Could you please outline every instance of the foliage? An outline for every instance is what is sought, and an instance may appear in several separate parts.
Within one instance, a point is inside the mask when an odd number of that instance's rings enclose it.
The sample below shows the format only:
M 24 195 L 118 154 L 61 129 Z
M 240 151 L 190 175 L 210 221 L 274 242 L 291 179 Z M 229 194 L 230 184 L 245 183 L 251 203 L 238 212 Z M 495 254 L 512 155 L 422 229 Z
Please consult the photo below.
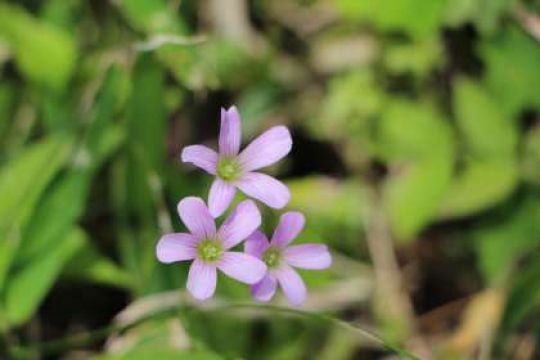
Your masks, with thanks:
M 379 259 L 370 239 L 382 236 L 371 215 L 381 208 L 384 233 L 391 239 L 411 295 L 418 320 L 436 358 L 469 358 L 493 343 L 492 358 L 513 358 L 520 343 L 540 341 L 536 320 L 540 307 L 539 257 L 540 243 L 540 46 L 538 31 L 540 6 L 529 0 L 336 0 L 233 1 L 225 7 L 220 1 L 132 0 L 104 1 L 61 0 L 0 2 L 0 334 L 0 358 L 26 354 L 70 357 L 70 351 L 85 349 L 97 359 L 181 358 L 192 359 L 247 358 L 295 359 L 376 358 L 395 351 L 419 334 L 403 333 L 396 346 L 358 336 L 358 331 L 338 324 L 363 320 L 383 339 L 397 330 L 373 317 L 376 288 L 390 281 L 380 278 Z M 202 311 L 186 297 L 167 298 L 185 283 L 187 266 L 163 266 L 155 260 L 155 245 L 161 234 L 181 230 L 175 218 L 177 201 L 190 193 L 205 198 L 209 179 L 179 162 L 180 149 L 189 144 L 215 140 L 220 108 L 236 104 L 244 119 L 244 143 L 269 125 L 286 124 L 292 131 L 295 145 L 290 159 L 269 171 L 285 179 L 293 194 L 289 207 L 306 213 L 307 226 L 299 242 L 326 242 L 337 259 L 331 271 L 303 274 L 312 294 L 307 309 L 334 320 L 316 322 L 309 316 L 261 316 L 256 308 L 241 314 L 224 310 Z M 173 300 L 176 310 L 129 328 L 116 328 L 130 313 L 117 311 L 148 300 L 144 313 Z M 217 305 L 250 298 L 248 287 L 220 278 Z M 70 299 L 71 290 L 94 289 L 98 298 L 106 298 L 106 311 L 90 303 L 93 299 Z M 47 343 L 55 337 L 68 337 L 72 328 L 90 331 L 86 342 Z M 59 315 L 58 304 L 79 305 L 86 317 Z M 441 320 L 439 308 L 452 309 L 455 302 L 469 304 L 466 309 Z M 43 328 L 42 339 L 36 339 L 35 328 Z M 276 217 L 262 228 L 274 229 Z M 107 346 L 95 345 L 107 335 Z

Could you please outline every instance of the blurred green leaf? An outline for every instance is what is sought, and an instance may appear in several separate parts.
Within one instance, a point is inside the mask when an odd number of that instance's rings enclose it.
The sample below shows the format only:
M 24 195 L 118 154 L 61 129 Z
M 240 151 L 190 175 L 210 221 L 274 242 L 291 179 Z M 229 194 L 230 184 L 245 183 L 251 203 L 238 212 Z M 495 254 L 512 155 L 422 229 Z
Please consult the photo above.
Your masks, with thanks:
M 506 310 L 502 322 L 502 330 L 508 334 L 517 327 L 530 315 L 534 314 L 540 303 L 540 283 L 538 280 L 540 276 L 540 262 L 538 258 L 538 253 L 536 253 L 528 264 L 528 266 L 521 270 L 511 283 L 512 287 L 507 302 Z
M 56 90 L 62 90 L 70 79 L 75 66 L 77 55 L 76 45 L 71 34 L 53 25 L 38 20 L 17 6 L 1 3 L 0 8 L 0 36 L 4 36 L 14 53 L 17 66 L 29 80 Z
M 178 350 L 158 348 L 154 349 L 150 348 L 151 349 L 143 349 L 129 352 L 129 353 L 121 355 L 109 355 L 94 357 L 91 359 L 96 360 L 146 360 L 152 358 L 156 358 L 162 360 L 223 360 L 224 358 L 216 354 L 204 351 L 188 350 Z
M 12 325 L 20 325 L 29 319 L 33 314 L 50 288 L 52 287 L 62 268 L 66 262 L 83 244 L 85 240 L 85 235 L 81 230 L 74 228 L 68 235 L 62 238 L 58 239 L 54 247 L 52 247 L 38 259 L 14 274 L 10 277 L 6 287 L 6 303 L 5 305 L 7 317 Z
M 440 215 L 445 218 L 461 217 L 473 214 L 487 209 L 505 199 L 515 189 L 518 184 L 519 177 L 517 164 L 512 161 L 499 160 L 495 159 L 488 161 L 472 161 L 468 162 L 465 169 L 459 173 L 453 182 L 441 205 Z
M 185 26 L 177 16 L 172 7 L 171 3 L 164 0 L 120 0 L 115 3 L 119 8 L 121 12 L 128 21 L 130 25 L 136 29 L 145 33 L 181 33 L 185 32 Z
M 517 125 L 500 110 L 499 104 L 495 101 L 478 85 L 468 80 L 461 79 L 456 82 L 455 87 L 454 105 L 457 122 L 463 136 L 465 145 L 465 159 L 463 169 L 458 173 L 454 182 L 441 207 L 441 213 L 443 217 L 461 217 L 484 210 L 505 199 L 517 186 L 519 178 L 516 150 L 517 144 L 519 139 Z
M 21 230 L 31 214 L 39 198 L 49 183 L 67 161 L 71 151 L 71 142 L 69 138 L 57 137 L 59 138 L 50 138 L 28 147 L 18 156 L 0 170 L 0 192 L 1 196 L 0 207 L 0 284 L 2 284 L 5 274 L 9 267 L 14 253 L 18 246 Z
M 451 182 L 452 164 L 450 159 L 436 159 L 418 163 L 400 171 L 399 175 L 390 177 L 385 183 L 383 200 L 385 209 L 389 217 L 391 227 L 398 240 L 409 241 L 434 219 L 439 205 Z
M 524 138 L 523 153 L 521 160 L 521 172 L 524 179 L 535 184 L 540 184 L 540 126 L 536 126 L 530 130 Z
M 338 3 L 339 8 L 344 16 L 350 19 L 373 23 L 375 25 L 383 31 L 392 31 L 401 30 L 409 33 L 411 36 L 420 38 L 434 35 L 437 31 L 443 19 L 446 0 L 432 0 L 428 1 L 420 0 L 380 0 L 375 4 L 369 1 L 347 0 L 340 0 Z
M 131 276 L 112 261 L 105 256 L 89 241 L 85 241 L 83 245 L 79 248 L 67 264 L 62 273 L 65 276 L 72 278 L 81 279 L 96 283 L 104 284 L 121 288 L 131 289 L 132 283 Z
M 457 27 L 462 26 L 467 23 L 473 23 L 481 33 L 488 34 L 494 33 L 501 18 L 512 4 L 514 0 L 492 0 L 488 1 L 480 0 L 453 0 L 446 2 L 445 16 L 446 24 L 453 27 Z
M 383 59 L 385 65 L 390 72 L 400 74 L 407 73 L 411 73 L 417 76 L 422 77 L 430 74 L 431 70 L 441 65 L 443 57 L 443 47 L 439 42 L 437 37 L 411 42 L 413 43 L 398 43 L 389 45 L 385 50 L 385 55 Z
M 148 170 L 163 175 L 166 151 L 166 143 L 167 121 L 163 100 L 164 94 L 164 72 L 151 55 L 141 55 L 138 60 L 134 69 L 132 91 L 127 106 L 127 117 L 128 145 L 132 152 L 129 158 L 126 183 L 129 193 L 138 194 L 138 196 L 128 198 L 133 208 L 139 211 L 143 217 L 150 216 L 145 210 L 153 210 L 153 202 L 148 180 Z
M 384 206 L 389 218 L 390 224 L 395 235 L 402 240 L 410 240 L 432 220 L 450 184 L 454 160 L 453 136 L 449 126 L 433 107 L 425 104 L 418 104 L 402 101 L 395 101 L 385 108 L 378 130 L 378 150 L 381 157 L 387 161 L 390 167 L 390 175 L 384 184 L 383 195 Z
M 506 279 L 512 272 L 520 259 L 539 244 L 538 240 L 540 235 L 540 198 L 536 195 L 529 194 L 529 196 L 525 198 L 503 218 L 490 219 L 473 233 L 479 258 L 479 266 L 484 277 L 492 284 L 496 285 L 496 283 Z
M 462 78 L 457 80 L 454 84 L 454 107 L 458 125 L 464 138 L 467 148 L 467 154 L 475 158 L 508 158 L 514 155 L 518 139 L 518 132 L 517 125 L 500 110 L 499 104 L 484 91 L 484 89 L 474 82 Z
M 536 41 L 515 27 L 511 27 L 489 41 L 480 44 L 480 52 L 486 63 L 486 84 L 489 90 L 495 97 L 496 101 L 508 117 L 515 118 L 525 108 L 531 107 L 540 108 L 540 92 L 530 90 L 537 88 L 540 81 L 540 73 L 538 69 L 540 65 L 540 47 Z

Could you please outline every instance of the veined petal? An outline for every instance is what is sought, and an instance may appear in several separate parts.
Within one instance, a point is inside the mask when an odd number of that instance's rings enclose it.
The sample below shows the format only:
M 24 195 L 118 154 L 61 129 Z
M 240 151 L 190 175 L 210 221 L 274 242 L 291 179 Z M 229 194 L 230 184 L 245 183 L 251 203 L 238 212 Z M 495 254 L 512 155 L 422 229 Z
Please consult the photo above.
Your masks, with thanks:
M 292 266 L 305 269 L 324 269 L 330 267 L 332 260 L 330 254 L 326 245 L 320 244 L 303 244 L 287 247 L 284 251 L 284 258 L 287 263 Z
M 227 110 L 221 108 L 221 123 L 219 141 L 219 152 L 224 155 L 231 156 L 236 156 L 239 152 L 241 141 L 241 120 L 240 115 L 236 107 L 232 106 Z
M 246 200 L 241 202 L 222 225 L 218 232 L 220 238 L 222 239 L 224 248 L 229 249 L 233 247 L 253 233 L 261 224 L 261 215 L 255 203 L 251 200 Z
M 240 153 L 239 158 L 241 164 L 244 171 L 248 172 L 262 168 L 273 164 L 285 156 L 290 152 L 292 145 L 292 139 L 289 130 L 284 126 L 277 126 L 271 128 L 259 136 L 252 142 Z
M 249 196 L 258 200 L 264 203 L 268 206 L 277 209 L 283 208 L 290 201 L 290 190 L 281 182 L 272 177 L 261 173 L 253 172 L 244 174 L 240 180 L 235 183 L 239 189 Z
M 195 259 L 192 264 L 189 270 L 187 285 L 188 290 L 197 300 L 204 300 L 210 298 L 214 294 L 217 281 L 217 272 L 214 264 L 208 264 L 198 259 Z
M 244 249 L 245 253 L 249 254 L 258 258 L 262 258 L 263 253 L 267 250 L 269 246 L 269 242 L 266 236 L 261 231 L 257 230 L 252 234 L 248 237 L 244 244 Z
M 213 183 L 210 190 L 209 197 L 209 210 L 211 215 L 215 218 L 220 216 L 226 211 L 234 197 L 236 190 L 235 186 L 224 181 L 218 178 L 216 178 Z
M 251 255 L 239 252 L 225 252 L 220 260 L 217 264 L 217 267 L 227 275 L 241 282 L 249 284 L 254 284 L 261 280 L 266 273 L 267 269 L 266 265 L 262 261 Z
M 251 287 L 251 291 L 252 295 L 255 299 L 259 301 L 266 302 L 272 299 L 275 294 L 277 287 L 277 282 L 276 278 L 268 274 L 260 281 Z
M 213 237 L 216 233 L 216 229 L 214 220 L 209 211 L 205 203 L 200 198 L 194 197 L 187 197 L 180 201 L 177 208 L 180 217 L 185 225 L 193 235 L 194 235 L 199 239 L 203 239 Z
M 163 263 L 169 263 L 193 259 L 196 255 L 196 246 L 198 241 L 199 240 L 192 235 L 187 233 L 175 233 L 164 235 L 159 241 L 156 248 L 156 255 L 159 261 Z
M 284 265 L 277 269 L 272 272 L 276 277 L 287 299 L 291 305 L 296 306 L 300 306 L 305 300 L 307 296 L 307 291 L 304 283 L 302 279 L 298 273 L 288 265 Z
M 191 163 L 200 168 L 215 176 L 217 167 L 218 159 L 218 154 L 213 150 L 203 145 L 191 145 L 184 148 L 181 155 L 181 160 L 184 162 Z
M 296 238 L 303 228 L 305 223 L 305 218 L 302 213 L 298 212 L 287 212 L 280 217 L 279 223 L 273 234 L 271 242 L 272 245 L 280 247 L 284 247 L 289 243 L 295 238 Z

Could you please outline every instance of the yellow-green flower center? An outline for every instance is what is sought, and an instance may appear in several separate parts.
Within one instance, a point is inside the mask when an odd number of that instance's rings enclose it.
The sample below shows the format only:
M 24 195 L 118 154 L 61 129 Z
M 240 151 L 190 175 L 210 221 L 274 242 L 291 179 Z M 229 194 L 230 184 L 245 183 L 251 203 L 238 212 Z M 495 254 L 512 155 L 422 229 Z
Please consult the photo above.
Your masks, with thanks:
M 277 267 L 280 263 L 281 259 L 281 253 L 280 249 L 273 247 L 269 247 L 265 252 L 262 257 L 263 262 L 269 267 L 267 268 L 273 268 Z
M 206 262 L 212 262 L 216 261 L 220 259 L 223 253 L 223 249 L 222 245 L 220 241 L 216 239 L 206 239 L 199 242 L 197 249 L 198 257 L 202 260 Z
M 217 168 L 217 174 L 222 180 L 229 181 L 235 181 L 240 177 L 241 173 L 241 168 L 239 163 L 236 158 L 230 157 L 220 157 Z

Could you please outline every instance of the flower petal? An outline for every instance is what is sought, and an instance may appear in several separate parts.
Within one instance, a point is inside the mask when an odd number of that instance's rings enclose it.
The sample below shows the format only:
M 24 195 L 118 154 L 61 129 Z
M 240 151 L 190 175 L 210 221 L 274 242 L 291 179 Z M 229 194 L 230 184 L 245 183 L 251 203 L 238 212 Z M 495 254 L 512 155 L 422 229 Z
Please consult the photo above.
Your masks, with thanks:
M 235 186 L 224 181 L 220 179 L 216 178 L 213 183 L 210 190 L 209 197 L 209 210 L 211 215 L 215 218 L 219 217 L 226 211 L 234 197 L 236 190 Z
M 262 202 L 268 206 L 277 209 L 283 208 L 290 200 L 290 193 L 288 188 L 281 182 L 265 174 L 253 172 L 245 174 L 243 176 L 236 184 L 245 194 Z
M 241 202 L 222 225 L 218 232 L 219 236 L 223 241 L 223 245 L 225 249 L 229 249 L 233 247 L 253 233 L 261 224 L 261 215 L 255 203 L 251 200 L 246 200 Z
M 302 279 L 298 273 L 288 265 L 284 265 L 277 269 L 272 272 L 276 277 L 286 297 L 290 304 L 294 306 L 298 306 L 302 304 L 305 300 L 307 296 L 307 291 L 304 283 Z
M 269 246 L 269 242 L 266 236 L 261 231 L 257 230 L 252 234 L 248 238 L 244 244 L 244 249 L 245 253 L 249 254 L 258 258 L 261 258 L 263 254 Z
M 198 241 L 195 237 L 190 234 L 184 233 L 165 234 L 159 241 L 156 248 L 156 255 L 159 261 L 163 263 L 170 263 L 179 261 L 190 260 L 194 258 L 196 254 L 196 245 Z
M 216 233 L 216 229 L 214 220 L 202 199 L 195 197 L 187 197 L 180 201 L 177 207 L 179 215 L 185 225 L 193 235 L 200 239 L 203 239 L 213 237 Z
M 254 284 L 258 282 L 263 278 L 267 271 L 267 267 L 262 261 L 251 255 L 239 252 L 225 252 L 220 260 L 217 264 L 217 267 L 227 275 L 241 282 L 249 284 Z
M 213 150 L 203 145 L 192 145 L 184 148 L 181 155 L 181 160 L 184 162 L 191 163 L 200 168 L 213 175 L 217 174 L 216 173 L 218 158 L 218 154 Z
M 219 140 L 219 152 L 224 155 L 231 156 L 236 156 L 239 152 L 241 140 L 241 120 L 240 115 L 236 107 L 233 106 L 227 110 L 221 108 L 221 124 Z
M 330 267 L 332 260 L 330 254 L 326 245 L 320 244 L 302 244 L 300 245 L 291 246 L 285 249 L 284 256 L 285 261 L 292 266 L 307 269 L 324 269 Z
M 273 234 L 271 242 L 272 245 L 280 247 L 284 247 L 294 239 L 295 239 L 302 230 L 305 223 L 305 219 L 302 213 L 298 212 L 287 212 L 280 217 L 279 223 Z
M 266 302 L 272 299 L 275 294 L 277 287 L 277 282 L 276 278 L 270 275 L 266 275 L 261 281 L 252 286 L 251 291 L 252 295 L 255 299 L 259 301 Z
M 290 152 L 292 145 L 292 139 L 289 130 L 284 126 L 277 126 L 271 128 L 259 136 L 252 142 L 240 153 L 239 158 L 243 170 L 247 172 L 259 169 L 273 164 L 285 156 Z
M 214 294 L 217 281 L 217 273 L 215 265 L 205 263 L 199 259 L 195 259 L 189 270 L 187 285 L 188 290 L 197 300 L 204 300 L 210 298 Z

